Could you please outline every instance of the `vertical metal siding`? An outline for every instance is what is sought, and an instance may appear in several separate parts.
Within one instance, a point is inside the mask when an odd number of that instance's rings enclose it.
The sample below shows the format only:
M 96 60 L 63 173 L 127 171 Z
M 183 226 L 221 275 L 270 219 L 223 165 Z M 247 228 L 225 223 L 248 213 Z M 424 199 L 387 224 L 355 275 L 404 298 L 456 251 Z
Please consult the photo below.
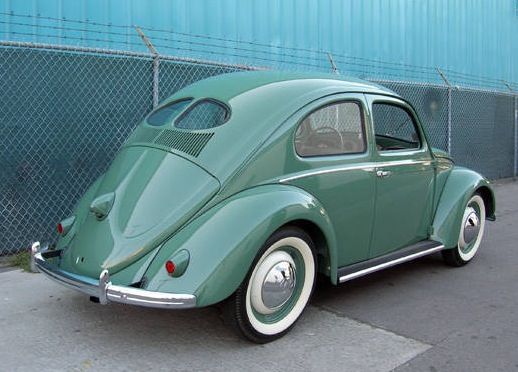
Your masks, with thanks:
M 223 0 L 219 1 L 205 0 L 190 1 L 186 0 L 78 0 L 74 1 L 58 0 L 0 0 L 0 11 L 103 23 L 115 25 L 132 25 L 226 38 L 260 42 L 280 46 L 327 50 L 339 54 L 378 60 L 449 69 L 475 75 L 514 81 L 518 81 L 518 19 L 516 0 L 436 0 L 428 1 L 390 0 L 341 0 L 273 0 L 253 1 Z M 31 27 L 2 23 L 0 39 L 56 43 L 56 35 L 64 43 L 118 49 L 145 50 L 143 46 L 126 44 L 136 40 L 129 29 L 127 37 L 110 35 L 105 32 L 118 29 L 105 26 L 81 25 L 87 32 L 46 29 L 39 27 L 56 23 L 43 19 L 25 20 L 32 23 Z M 227 61 L 239 62 L 239 57 L 230 57 L 232 49 L 229 44 Z M 209 47 L 205 53 L 197 53 L 197 57 L 213 58 Z M 14 22 L 16 18 L 3 14 L 0 19 Z M 303 59 L 309 55 L 302 52 L 292 52 Z M 34 34 L 30 35 L 17 35 L 12 32 Z M 290 63 L 290 58 L 283 57 L 284 62 Z M 279 50 L 271 47 L 272 52 Z

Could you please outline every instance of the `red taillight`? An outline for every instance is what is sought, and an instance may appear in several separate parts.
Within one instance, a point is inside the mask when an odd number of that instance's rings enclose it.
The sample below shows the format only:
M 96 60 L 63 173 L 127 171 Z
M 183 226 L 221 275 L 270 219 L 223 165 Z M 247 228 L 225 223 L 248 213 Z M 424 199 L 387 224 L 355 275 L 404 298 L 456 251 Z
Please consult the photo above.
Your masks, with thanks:
M 57 230 L 58 234 L 62 235 L 64 233 L 64 229 L 62 224 L 60 223 L 58 223 L 57 226 Z
M 167 271 L 169 275 L 171 275 L 173 274 L 176 267 L 174 263 L 171 261 L 167 261 L 165 264 L 166 271 Z

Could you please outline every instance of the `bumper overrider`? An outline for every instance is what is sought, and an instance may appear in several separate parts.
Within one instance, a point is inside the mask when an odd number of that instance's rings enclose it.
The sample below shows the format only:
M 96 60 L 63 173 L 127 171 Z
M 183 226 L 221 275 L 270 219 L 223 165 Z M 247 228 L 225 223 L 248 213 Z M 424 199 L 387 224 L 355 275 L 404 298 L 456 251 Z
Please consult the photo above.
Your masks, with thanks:
M 188 294 L 175 294 L 162 292 L 150 291 L 138 288 L 116 285 L 111 283 L 108 270 L 103 270 L 98 280 L 68 272 L 60 269 L 55 265 L 48 261 L 48 259 L 59 256 L 61 252 L 60 250 L 48 250 L 34 253 L 34 262 L 39 271 L 55 281 L 63 285 L 99 299 L 99 303 L 106 304 L 110 302 L 114 302 L 148 307 L 176 309 L 191 308 L 196 306 L 196 296 Z

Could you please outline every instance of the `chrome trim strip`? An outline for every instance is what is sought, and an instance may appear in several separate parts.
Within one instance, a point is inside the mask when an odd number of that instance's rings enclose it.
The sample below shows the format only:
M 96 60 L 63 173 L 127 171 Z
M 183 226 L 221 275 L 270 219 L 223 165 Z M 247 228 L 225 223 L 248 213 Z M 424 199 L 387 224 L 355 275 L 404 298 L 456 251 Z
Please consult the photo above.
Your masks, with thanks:
M 401 257 L 397 259 L 380 264 L 345 275 L 339 278 L 339 283 L 342 283 L 365 275 L 387 268 L 421 257 L 434 253 L 443 249 L 445 245 L 441 245 L 419 252 L 411 254 L 407 256 Z
M 149 291 L 137 288 L 119 286 L 110 284 L 107 289 L 106 293 L 108 301 L 118 302 L 128 304 L 148 307 L 171 308 L 183 308 L 194 307 L 196 303 L 196 299 L 195 296 L 186 294 L 174 294 L 170 293 Z
M 431 165 L 431 160 L 398 160 L 396 161 L 378 162 L 374 162 L 366 163 L 358 165 L 352 165 L 335 168 L 327 169 L 322 169 L 314 171 L 310 171 L 294 175 L 294 176 L 287 177 L 279 180 L 280 183 L 284 183 L 298 179 L 319 175 L 351 170 L 357 170 L 372 171 L 376 168 L 382 168 L 394 166 L 423 164 L 424 165 Z
M 101 274 L 99 280 L 95 280 L 91 278 L 70 273 L 59 269 L 45 260 L 42 254 L 44 252 L 39 252 L 35 254 L 35 264 L 40 271 L 51 279 L 62 285 L 81 292 L 99 298 L 100 304 L 106 304 L 110 302 L 115 302 L 148 307 L 176 309 L 181 308 L 191 308 L 196 306 L 196 296 L 188 294 L 175 294 L 163 292 L 148 291 L 143 289 L 116 285 L 111 283 L 108 271 L 104 270 Z
M 279 182 L 283 183 L 302 178 L 318 175 L 338 172 L 350 170 L 358 170 L 373 171 L 375 167 L 370 167 L 363 165 L 355 165 L 353 166 L 346 166 L 337 168 L 327 169 L 323 169 L 315 171 L 311 171 L 304 173 L 288 177 L 280 180 Z

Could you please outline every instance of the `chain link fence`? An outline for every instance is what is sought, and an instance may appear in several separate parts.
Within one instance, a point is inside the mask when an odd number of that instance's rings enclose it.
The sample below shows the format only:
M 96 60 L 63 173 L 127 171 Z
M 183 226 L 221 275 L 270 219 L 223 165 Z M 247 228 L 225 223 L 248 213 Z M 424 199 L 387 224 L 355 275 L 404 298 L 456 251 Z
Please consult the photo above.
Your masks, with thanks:
M 0 45 L 0 255 L 13 254 L 28 247 L 32 240 L 53 241 L 56 235 L 54 229 L 56 222 L 69 215 L 75 203 L 93 181 L 103 173 L 124 141 L 139 122 L 157 103 L 183 87 L 203 78 L 236 71 L 257 69 L 255 67 L 183 58 L 88 48 L 45 45 L 3 41 Z M 376 80 L 410 101 L 418 111 L 433 146 L 449 151 L 458 164 L 470 167 L 493 179 L 515 176 L 517 169 L 517 118 L 518 96 L 506 93 L 449 87 L 445 85 Z

